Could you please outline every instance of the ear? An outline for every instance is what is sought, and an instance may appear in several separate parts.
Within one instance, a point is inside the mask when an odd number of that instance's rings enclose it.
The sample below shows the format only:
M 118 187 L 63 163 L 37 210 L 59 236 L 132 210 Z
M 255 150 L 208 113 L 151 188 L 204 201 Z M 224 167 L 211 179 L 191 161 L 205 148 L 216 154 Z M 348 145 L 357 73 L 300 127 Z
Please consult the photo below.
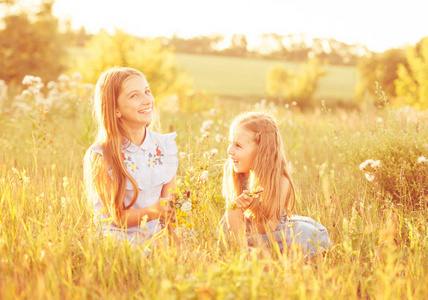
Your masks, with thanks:
M 120 118 L 121 117 L 121 113 L 117 110 L 116 109 L 116 114 L 117 118 Z

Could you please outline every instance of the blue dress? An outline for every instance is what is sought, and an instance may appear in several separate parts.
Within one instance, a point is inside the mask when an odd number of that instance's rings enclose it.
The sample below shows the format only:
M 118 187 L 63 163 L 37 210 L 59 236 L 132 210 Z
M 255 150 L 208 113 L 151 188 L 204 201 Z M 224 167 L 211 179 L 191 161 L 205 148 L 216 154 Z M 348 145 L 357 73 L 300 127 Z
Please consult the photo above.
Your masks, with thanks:
M 248 246 L 255 247 L 257 242 L 258 243 L 262 242 L 265 246 L 275 248 L 277 245 L 282 254 L 287 246 L 290 250 L 290 254 L 293 255 L 292 251 L 295 246 L 302 251 L 305 258 L 309 259 L 323 252 L 330 247 L 331 243 L 327 229 L 322 225 L 309 217 L 295 215 L 291 215 L 291 220 L 284 216 L 281 219 L 274 232 L 263 234 L 251 234 L 247 229 L 247 238 Z M 226 221 L 226 213 L 221 220 L 218 229 L 222 229 L 228 236 L 228 231 Z

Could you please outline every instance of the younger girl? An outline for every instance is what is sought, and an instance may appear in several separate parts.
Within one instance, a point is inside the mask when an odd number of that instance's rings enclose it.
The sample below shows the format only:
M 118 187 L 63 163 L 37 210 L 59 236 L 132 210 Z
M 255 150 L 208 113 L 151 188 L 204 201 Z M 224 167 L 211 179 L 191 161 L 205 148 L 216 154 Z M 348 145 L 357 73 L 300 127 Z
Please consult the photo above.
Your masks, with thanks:
M 281 136 L 275 120 L 267 114 L 251 112 L 239 115 L 233 122 L 230 129 L 229 145 L 227 151 L 229 157 L 224 167 L 223 192 L 227 205 L 226 213 L 222 220 L 231 236 L 241 242 L 245 239 L 250 247 L 259 244 L 272 246 L 272 242 L 276 242 L 281 250 L 286 246 L 290 247 L 296 243 L 304 252 L 306 258 L 310 258 L 323 251 L 327 248 L 330 242 L 326 228 L 309 217 L 291 215 L 295 202 L 295 192 L 293 183 L 288 170 Z
M 135 245 L 144 243 L 150 237 L 159 232 L 162 227 L 159 219 L 169 220 L 172 215 L 172 211 L 169 205 L 161 205 L 161 201 L 171 198 L 167 189 L 175 189 L 175 175 L 178 165 L 177 147 L 175 141 L 176 133 L 172 133 L 163 135 L 150 130 L 146 127 L 153 121 L 154 107 L 154 98 L 144 75 L 133 68 L 115 67 L 102 73 L 96 85 L 94 104 L 94 110 L 98 126 L 98 132 L 95 142 L 87 151 L 84 159 L 85 175 L 89 197 L 102 222 L 102 231 L 116 236 L 120 239 L 128 239 L 130 243 Z

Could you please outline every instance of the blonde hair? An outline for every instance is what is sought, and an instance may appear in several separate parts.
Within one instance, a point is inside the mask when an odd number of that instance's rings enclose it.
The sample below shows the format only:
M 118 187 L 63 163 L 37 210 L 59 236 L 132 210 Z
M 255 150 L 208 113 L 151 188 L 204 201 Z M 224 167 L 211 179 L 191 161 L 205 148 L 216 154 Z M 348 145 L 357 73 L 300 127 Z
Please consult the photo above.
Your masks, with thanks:
M 134 205 L 138 196 L 138 185 L 134 178 L 127 172 L 121 151 L 124 139 L 127 135 L 126 131 L 119 120 L 116 115 L 116 110 L 118 106 L 118 98 L 120 94 L 123 83 L 128 79 L 132 77 L 145 77 L 141 72 L 133 68 L 121 67 L 114 67 L 105 71 L 101 74 L 95 87 L 94 104 L 94 114 L 98 125 L 95 143 L 101 147 L 103 152 L 102 156 L 94 152 L 89 148 L 85 154 L 84 163 L 84 175 L 87 195 L 89 199 L 93 199 L 98 194 L 109 215 L 114 219 L 116 223 L 120 220 L 123 209 L 128 209 Z M 134 193 L 133 198 L 127 207 L 124 206 L 124 199 L 126 188 L 126 178 L 132 183 Z
M 294 207 L 295 201 L 295 192 L 293 183 L 290 175 L 288 171 L 284 148 L 281 136 L 275 119 L 267 113 L 259 112 L 249 112 L 242 114 L 235 118 L 230 128 L 231 132 L 236 127 L 240 126 L 254 133 L 254 139 L 257 146 L 256 156 L 254 160 L 248 186 L 247 187 L 245 181 L 245 176 L 234 172 L 233 163 L 230 159 L 224 164 L 223 189 L 223 195 L 228 205 L 242 193 L 244 189 L 253 189 L 259 186 L 263 187 L 264 191 L 260 194 L 259 205 L 251 207 L 250 214 L 245 214 L 254 216 L 256 223 L 261 224 L 275 217 L 280 220 L 283 209 L 289 217 Z M 289 191 L 284 191 L 288 187 L 283 185 L 283 175 L 289 180 Z M 285 201 L 285 206 L 281 208 L 281 198 L 284 194 L 284 192 L 288 192 Z

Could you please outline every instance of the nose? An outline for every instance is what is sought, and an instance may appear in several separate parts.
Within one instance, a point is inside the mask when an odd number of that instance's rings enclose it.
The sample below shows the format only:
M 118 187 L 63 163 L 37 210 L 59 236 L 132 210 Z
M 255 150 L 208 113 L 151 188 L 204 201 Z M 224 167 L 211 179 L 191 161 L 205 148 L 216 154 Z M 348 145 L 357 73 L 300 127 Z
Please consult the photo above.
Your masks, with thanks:
M 153 96 L 149 95 L 147 95 L 145 94 L 143 98 L 143 102 L 145 105 L 149 105 L 153 103 L 154 101 L 154 100 Z
M 234 153 L 232 145 L 229 145 L 227 149 L 227 154 L 229 155 L 233 155 Z

